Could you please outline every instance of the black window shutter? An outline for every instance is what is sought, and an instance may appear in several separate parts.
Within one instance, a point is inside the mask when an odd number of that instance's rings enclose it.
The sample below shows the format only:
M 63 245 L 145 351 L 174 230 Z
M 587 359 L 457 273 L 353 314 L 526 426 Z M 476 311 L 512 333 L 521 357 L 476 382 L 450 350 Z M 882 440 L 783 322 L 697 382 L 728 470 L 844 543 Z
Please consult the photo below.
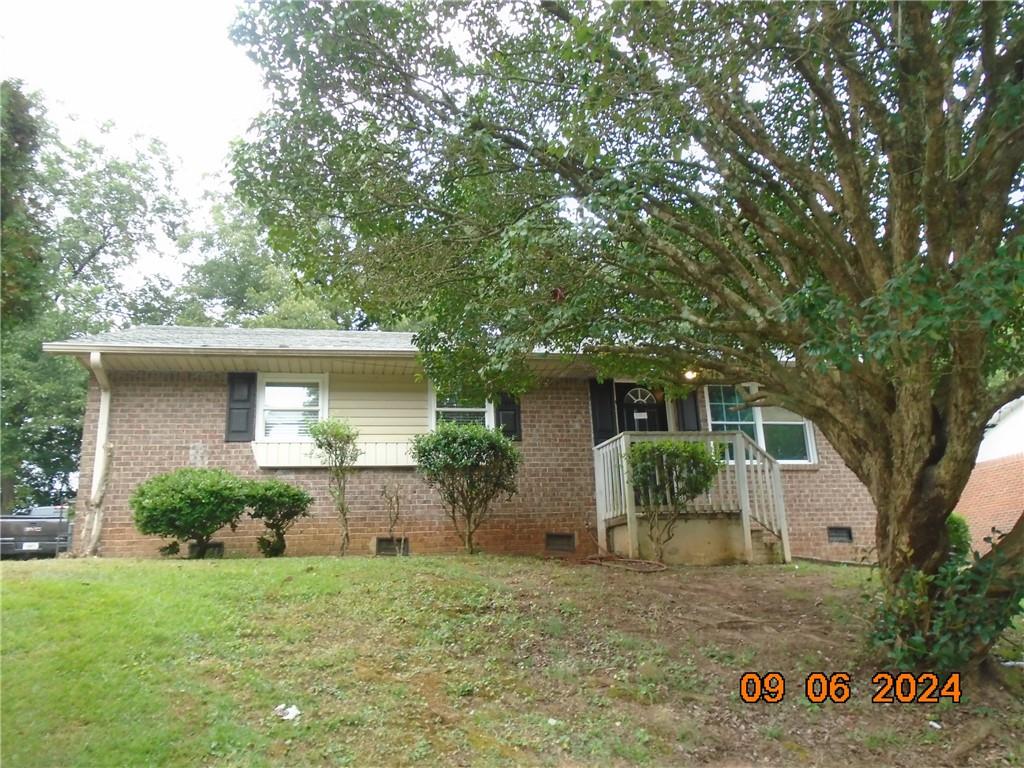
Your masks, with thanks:
M 612 381 L 599 382 L 595 379 L 590 379 L 590 398 L 594 444 L 596 445 L 615 436 L 618 432 L 616 421 L 614 385 Z
M 225 442 L 250 442 L 254 440 L 257 377 L 255 373 L 228 373 L 228 396 L 225 438 Z
M 687 398 L 676 400 L 675 403 L 677 429 L 681 431 L 700 431 L 701 428 L 698 407 L 697 394 L 694 390 Z
M 496 408 L 496 423 L 505 436 L 515 441 L 520 441 L 522 437 L 521 416 L 521 407 L 518 399 L 508 394 L 502 393 Z

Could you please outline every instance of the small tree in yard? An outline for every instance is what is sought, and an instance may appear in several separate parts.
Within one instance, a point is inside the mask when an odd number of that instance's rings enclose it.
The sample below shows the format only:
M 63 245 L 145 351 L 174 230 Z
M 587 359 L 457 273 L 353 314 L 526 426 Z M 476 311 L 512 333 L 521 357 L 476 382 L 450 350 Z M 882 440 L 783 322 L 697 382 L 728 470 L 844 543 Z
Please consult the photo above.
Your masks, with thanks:
M 247 503 L 247 483 L 223 469 L 182 468 L 150 479 L 139 485 L 130 500 L 136 526 L 141 533 L 174 538 L 175 542 L 164 550 L 168 553 L 176 552 L 178 541 L 191 541 L 195 543 L 195 558 L 204 559 L 211 539 L 215 532 L 225 526 L 234 528 Z
M 474 534 L 489 514 L 492 501 L 504 494 L 509 499 L 517 492 L 516 477 L 521 457 L 511 440 L 498 431 L 489 429 L 482 425 L 441 422 L 434 431 L 414 438 L 412 452 L 420 472 L 431 486 L 438 490 L 447 513 L 467 552 L 475 553 Z
M 358 431 L 345 420 L 335 419 L 328 419 L 311 425 L 309 431 L 317 449 L 327 463 L 330 474 L 330 488 L 341 526 L 341 537 L 340 554 L 345 555 L 350 542 L 348 515 L 349 509 L 345 498 L 347 481 L 355 462 L 361 453 L 361 449 L 357 445 Z
M 381 497 L 384 501 L 386 508 L 388 521 L 387 525 L 389 537 L 395 549 L 396 556 L 407 554 L 406 536 L 402 535 L 396 536 L 401 516 L 401 486 L 397 483 L 385 484 L 381 489 Z
M 267 480 L 252 482 L 249 487 L 248 502 L 251 518 L 263 520 L 269 535 L 259 537 L 257 542 L 260 552 L 266 557 L 277 557 L 284 554 L 286 547 L 285 534 L 298 518 L 308 516 L 308 509 L 313 500 L 307 492 L 291 484 L 272 478 Z
M 642 512 L 647 520 L 656 560 L 663 562 L 665 545 L 673 538 L 674 526 L 684 513 L 692 500 L 710 489 L 721 467 L 721 461 L 701 443 L 660 440 L 635 443 L 630 446 L 628 457 L 629 471 L 633 485 L 640 491 Z

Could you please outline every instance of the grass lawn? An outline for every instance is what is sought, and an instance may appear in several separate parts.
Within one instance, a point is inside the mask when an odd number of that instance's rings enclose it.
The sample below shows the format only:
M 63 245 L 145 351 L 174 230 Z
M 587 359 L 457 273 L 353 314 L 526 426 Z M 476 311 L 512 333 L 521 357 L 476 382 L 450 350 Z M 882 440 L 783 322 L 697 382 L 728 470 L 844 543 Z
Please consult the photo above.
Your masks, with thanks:
M 683 569 L 648 575 L 556 561 L 479 556 L 451 557 L 180 561 L 48 561 L 2 564 L 2 760 L 5 768 L 25 766 L 260 765 L 748 765 L 1024 765 L 1024 705 L 1019 670 L 1006 671 L 1018 695 L 985 680 L 964 680 L 962 703 L 872 705 L 871 667 L 863 645 L 867 569 L 810 565 Z M 851 673 L 854 693 L 846 704 L 810 704 L 803 695 L 803 678 L 812 671 Z M 744 704 L 738 694 L 740 674 L 749 671 L 782 671 L 789 685 L 781 704 Z M 296 704 L 302 715 L 284 722 L 272 712 L 278 704 Z M 1005 647 L 1020 658 L 1024 629 L 1019 624 Z

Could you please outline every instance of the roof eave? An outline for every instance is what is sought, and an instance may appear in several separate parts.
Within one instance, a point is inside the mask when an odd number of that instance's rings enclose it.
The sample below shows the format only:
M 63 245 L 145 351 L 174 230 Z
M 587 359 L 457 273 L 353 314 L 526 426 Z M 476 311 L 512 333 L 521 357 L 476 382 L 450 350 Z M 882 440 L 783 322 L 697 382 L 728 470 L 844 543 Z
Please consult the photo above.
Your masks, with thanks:
M 229 356 L 305 356 L 328 357 L 348 356 L 357 357 L 400 357 L 415 358 L 420 353 L 416 350 L 316 348 L 276 347 L 254 348 L 250 347 L 162 346 L 126 345 L 103 343 L 46 342 L 42 344 L 43 351 L 52 354 L 81 355 L 93 352 L 106 352 L 114 354 L 167 355 L 206 355 Z M 528 355 L 529 359 L 542 360 L 555 360 L 570 357 L 560 353 L 533 352 Z
M 375 357 L 388 356 L 413 358 L 419 353 L 414 350 L 375 349 L 359 349 L 274 347 L 256 348 L 248 347 L 144 346 L 97 343 L 81 344 L 70 342 L 49 342 L 42 345 L 43 351 L 52 354 L 80 355 L 95 352 L 106 352 L 114 354 L 168 355 L 265 356 L 312 356 L 323 357 L 346 356 L 368 356 Z

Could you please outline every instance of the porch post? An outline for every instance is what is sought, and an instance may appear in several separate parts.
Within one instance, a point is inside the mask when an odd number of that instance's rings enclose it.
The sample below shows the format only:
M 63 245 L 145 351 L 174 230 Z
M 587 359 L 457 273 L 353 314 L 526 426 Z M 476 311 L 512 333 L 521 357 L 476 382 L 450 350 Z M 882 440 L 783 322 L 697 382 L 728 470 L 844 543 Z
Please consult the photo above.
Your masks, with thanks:
M 772 469 L 773 492 L 778 522 L 780 529 L 779 533 L 781 538 L 784 562 L 789 564 L 792 560 L 791 556 L 788 529 L 788 520 L 786 515 L 781 472 L 777 462 L 773 462 Z
M 747 563 L 753 563 L 753 552 L 750 515 L 751 516 L 749 488 L 747 482 L 747 467 L 746 463 L 747 451 L 743 432 L 737 432 L 733 438 L 733 455 L 736 474 L 737 489 L 741 510 L 741 519 L 745 558 Z
M 634 559 L 639 558 L 639 535 L 636 511 L 634 487 L 629 473 L 628 456 L 631 440 L 629 433 L 622 433 L 621 457 L 622 469 L 622 486 L 624 494 L 624 502 L 626 515 L 628 547 L 629 557 Z
M 594 457 L 596 518 L 599 554 L 608 552 L 607 539 L 607 528 L 606 521 L 610 504 L 608 487 L 610 480 L 605 452 L 594 448 Z

